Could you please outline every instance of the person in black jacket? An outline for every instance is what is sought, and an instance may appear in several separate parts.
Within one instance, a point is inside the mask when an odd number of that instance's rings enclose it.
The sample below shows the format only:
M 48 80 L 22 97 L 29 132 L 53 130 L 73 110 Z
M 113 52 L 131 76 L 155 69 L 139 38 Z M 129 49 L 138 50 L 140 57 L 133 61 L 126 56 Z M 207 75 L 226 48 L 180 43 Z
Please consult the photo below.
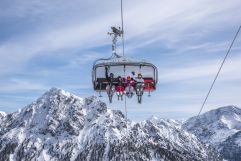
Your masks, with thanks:
M 112 98 L 114 94 L 115 90 L 115 86 L 113 82 L 114 82 L 115 78 L 114 80 L 114 74 L 112 73 L 109 74 L 111 75 L 108 75 L 109 69 L 106 65 L 105 69 L 105 73 L 106 79 L 108 82 L 106 87 L 106 91 L 109 98 L 110 103 L 112 103 Z

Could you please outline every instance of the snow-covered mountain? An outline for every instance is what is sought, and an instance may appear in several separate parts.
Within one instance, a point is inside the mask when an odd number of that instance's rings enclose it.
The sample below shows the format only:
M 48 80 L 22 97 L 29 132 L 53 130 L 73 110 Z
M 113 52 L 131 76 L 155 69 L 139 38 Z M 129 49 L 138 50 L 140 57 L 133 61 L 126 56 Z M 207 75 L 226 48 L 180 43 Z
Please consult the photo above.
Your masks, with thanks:
M 7 114 L 4 112 L 0 111 L 0 123 L 1 125 L 1 121 Z
M 0 112 L 0 119 L 1 119 L 7 115 L 5 112 L 1 111 Z
M 197 136 L 201 141 L 213 147 L 226 159 L 232 161 L 241 161 L 241 109 L 237 107 L 233 106 L 225 106 L 205 113 L 197 117 L 193 117 L 188 120 L 183 124 L 183 128 Z
M 87 161 L 108 161 L 106 160 L 119 161 L 127 160 L 136 161 L 159 161 L 163 160 L 167 161 L 180 160 L 219 160 L 215 154 L 203 144 L 198 141 L 195 136 L 183 130 L 177 122 L 169 120 L 158 119 L 154 117 L 148 120 L 139 123 L 135 123 L 129 120 L 127 122 L 124 116 L 120 111 L 108 109 L 106 105 L 95 97 L 91 97 L 83 99 L 59 89 L 53 88 L 37 100 L 20 111 L 6 115 L 2 120 L 0 126 L 0 160 L 16 160 L 20 161 L 31 160 L 37 160 L 42 161 L 46 160 Z

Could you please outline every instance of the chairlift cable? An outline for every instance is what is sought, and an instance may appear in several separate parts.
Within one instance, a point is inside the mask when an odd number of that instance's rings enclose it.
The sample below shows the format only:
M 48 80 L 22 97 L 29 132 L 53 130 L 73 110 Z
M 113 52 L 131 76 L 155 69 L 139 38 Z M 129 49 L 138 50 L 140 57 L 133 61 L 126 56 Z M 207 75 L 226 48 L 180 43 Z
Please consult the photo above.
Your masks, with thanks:
M 123 13 L 123 0 L 121 0 L 121 22 L 122 28 L 121 26 L 122 32 L 122 42 L 123 56 L 125 55 L 125 50 L 124 35 L 124 28 Z M 126 122 L 127 124 L 127 112 L 128 114 L 127 110 L 126 95 L 125 96 L 125 108 Z M 124 67 L 124 78 L 125 76 L 125 65 Z
M 123 0 L 121 0 L 121 22 L 122 38 L 122 48 L 123 56 L 125 56 L 125 50 L 124 35 L 124 27 L 123 12 Z M 125 108 L 126 122 L 126 126 L 127 128 L 126 127 L 126 131 L 127 129 L 126 134 L 128 134 L 128 113 L 127 109 L 126 94 L 124 100 L 125 101 L 124 104 L 125 104 Z M 127 140 L 127 144 L 126 151 L 127 149 L 127 154 L 129 154 L 128 144 L 128 140 Z M 124 67 L 124 78 L 126 74 L 125 71 L 125 65 Z M 125 137 L 127 138 L 127 136 Z
M 230 46 L 221 64 L 215 77 L 206 96 L 203 102 L 199 112 L 198 115 L 198 117 L 201 113 L 206 103 L 209 96 L 216 81 L 220 73 L 221 69 L 222 69 L 225 62 L 228 56 L 235 41 L 241 29 L 241 26 L 240 26 L 234 37 Z
M 128 113 L 127 109 L 126 96 L 125 94 L 125 101 L 124 99 L 125 103 L 124 101 L 125 106 L 125 110 L 126 120 L 126 124 L 127 122 L 127 115 L 128 117 L 127 113 Z M 124 65 L 124 79 L 126 76 L 126 71 L 125 73 L 126 70 Z
M 121 52 L 123 52 L 123 56 L 125 56 L 125 49 L 124 36 L 124 26 L 123 13 L 123 4 L 122 0 L 121 1 L 121 22 L 122 28 L 121 26 L 122 34 L 122 45 L 123 49 L 122 47 L 123 51 Z
M 122 30 L 122 43 L 123 55 L 124 57 L 124 30 L 123 25 L 124 27 L 123 22 L 123 1 L 121 0 L 121 16 Z M 126 98 L 126 94 L 125 97 L 125 109 L 126 121 L 127 119 L 127 109 Z M 125 76 L 125 65 L 124 67 L 124 78 Z

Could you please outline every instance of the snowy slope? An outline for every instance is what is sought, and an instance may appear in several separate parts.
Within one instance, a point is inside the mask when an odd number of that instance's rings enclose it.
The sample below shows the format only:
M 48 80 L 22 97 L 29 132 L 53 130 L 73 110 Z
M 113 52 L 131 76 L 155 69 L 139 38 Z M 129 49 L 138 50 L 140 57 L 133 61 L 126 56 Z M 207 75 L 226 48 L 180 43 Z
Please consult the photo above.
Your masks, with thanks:
M 241 109 L 237 107 L 233 106 L 225 106 L 205 113 L 197 117 L 193 117 L 188 120 L 183 124 L 183 128 L 197 136 L 201 141 L 210 145 L 216 149 L 223 155 L 225 159 L 231 160 L 235 160 L 240 161 L 241 159 L 241 136 L 240 138 L 241 132 Z
M 0 120 L 7 115 L 5 112 L 0 111 Z
M 0 125 L 2 120 L 7 114 L 4 112 L 0 111 Z
M 135 123 L 129 120 L 126 122 L 123 114 L 119 111 L 111 110 L 107 108 L 105 103 L 102 102 L 95 97 L 91 97 L 84 99 L 78 97 L 59 89 L 53 88 L 33 103 L 19 111 L 5 116 L 2 120 L 0 127 L 0 160 L 37 160 L 41 161 L 50 160 L 62 160 L 100 161 L 104 161 L 111 160 L 115 161 L 124 160 L 138 161 L 175 160 L 218 160 L 215 154 L 203 144 L 198 141 L 195 136 L 181 129 L 181 125 L 174 121 L 159 119 L 153 117 L 148 120 L 139 123 Z

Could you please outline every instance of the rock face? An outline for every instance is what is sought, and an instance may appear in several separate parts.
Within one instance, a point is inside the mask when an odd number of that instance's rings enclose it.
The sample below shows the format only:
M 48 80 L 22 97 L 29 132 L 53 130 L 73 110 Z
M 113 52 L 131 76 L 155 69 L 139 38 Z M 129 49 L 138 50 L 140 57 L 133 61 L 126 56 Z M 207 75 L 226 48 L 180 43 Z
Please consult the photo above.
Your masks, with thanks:
M 0 159 L 5 161 L 12 160 L 20 161 L 31 160 L 48 161 L 46 160 L 81 161 L 120 161 L 124 160 L 137 161 L 146 161 L 163 160 L 167 161 L 180 160 L 218 160 L 217 156 L 203 144 L 198 141 L 195 136 L 183 130 L 180 125 L 175 121 L 153 118 L 139 123 L 135 123 L 125 119 L 124 115 L 119 111 L 111 110 L 107 108 L 105 103 L 102 102 L 95 97 L 91 97 L 84 99 L 78 97 L 59 89 L 53 88 L 37 100 L 20 111 L 13 113 L 7 115 L 1 119 L 0 132 Z
M 205 113 L 197 117 L 193 117 L 188 120 L 183 124 L 183 128 L 197 136 L 202 142 L 208 144 L 214 148 L 226 159 L 230 161 L 241 161 L 241 109 L 237 107 L 233 106 L 225 106 L 227 107 L 222 107 Z

